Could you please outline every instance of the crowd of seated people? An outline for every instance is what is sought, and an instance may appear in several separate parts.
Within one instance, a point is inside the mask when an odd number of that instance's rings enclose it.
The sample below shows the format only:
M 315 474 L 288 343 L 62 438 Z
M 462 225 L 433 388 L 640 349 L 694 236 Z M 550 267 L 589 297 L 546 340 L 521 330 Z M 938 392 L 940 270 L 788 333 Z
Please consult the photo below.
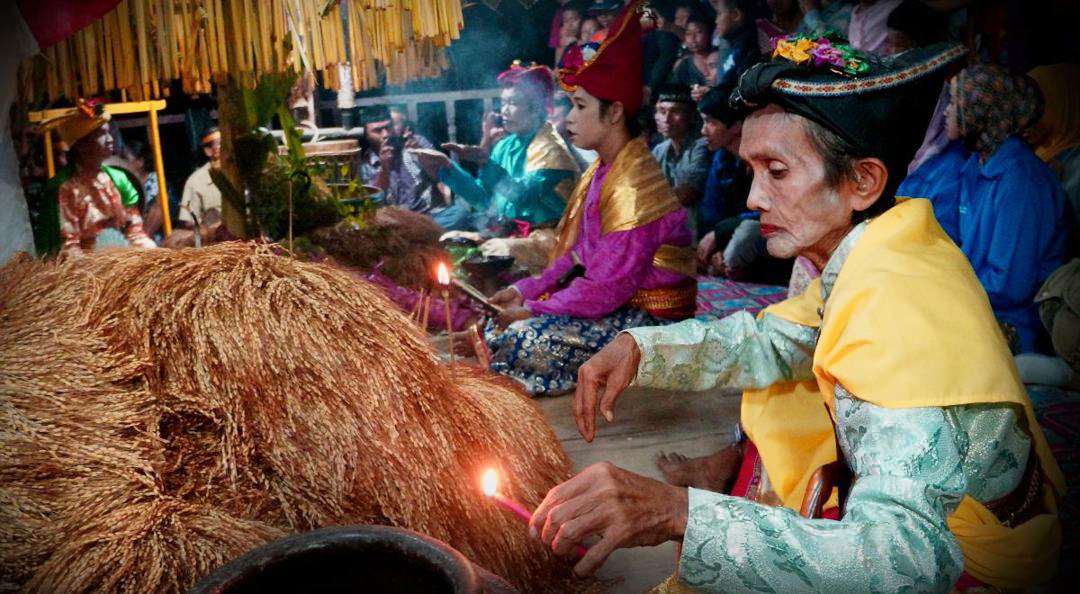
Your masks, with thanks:
M 730 106 L 729 96 L 748 67 L 773 55 L 782 36 L 847 38 L 855 49 L 881 60 L 913 48 L 957 38 L 955 7 L 915 0 L 685 0 L 653 3 L 638 16 L 642 34 L 642 102 L 637 114 L 644 141 L 683 209 L 697 253 L 697 274 L 722 276 L 739 281 L 786 285 L 794 262 L 769 256 L 756 214 L 745 206 L 752 176 L 738 155 L 742 114 Z M 1016 353 L 1049 352 L 1049 338 L 1039 319 L 1035 298 L 1041 284 L 1076 251 L 1068 247 L 1080 220 L 1076 187 L 1080 184 L 1080 126 L 1077 122 L 1077 66 L 1063 65 L 1035 68 L 1028 77 L 993 66 L 975 65 L 957 74 L 942 90 L 937 109 L 899 196 L 930 199 L 940 224 L 968 256 Z M 423 176 L 446 191 L 449 212 L 469 214 L 463 224 L 443 224 L 444 228 L 477 231 L 482 239 L 529 235 L 521 229 L 554 228 L 563 216 L 572 189 L 598 156 L 575 139 L 565 124 L 574 106 L 572 95 L 555 87 L 555 72 L 573 67 L 574 58 L 601 50 L 623 2 L 560 2 L 550 33 L 554 69 L 516 66 L 498 79 L 503 87 L 500 113 L 485 116 L 480 145 L 444 145 L 445 154 L 432 150 L 415 153 Z M 530 155 L 546 142 L 553 148 L 543 153 L 555 159 L 541 167 Z M 551 255 L 545 252 L 529 258 L 532 273 Z
M 641 38 L 641 100 L 626 126 L 640 137 L 684 212 L 697 255 L 697 274 L 785 286 L 793 262 L 772 258 L 765 249 L 756 214 L 746 206 L 753 175 L 739 156 L 743 115 L 728 101 L 742 74 L 752 65 L 775 55 L 782 36 L 846 38 L 854 48 L 881 60 L 913 48 L 948 40 L 970 42 L 970 3 L 910 0 L 656 0 L 635 17 Z M 968 257 L 1015 353 L 1049 353 L 1053 348 L 1036 300 L 1050 275 L 1080 253 L 1080 64 L 1000 64 L 1009 57 L 972 47 L 971 66 L 955 74 L 941 90 L 937 108 L 898 196 L 931 200 L 939 224 Z M 496 112 L 484 114 L 479 143 L 433 145 L 397 107 L 365 107 L 358 121 L 363 130 L 360 174 L 363 182 L 383 191 L 385 203 L 428 215 L 445 230 L 467 232 L 489 245 L 485 253 L 524 253 L 518 264 L 535 274 L 551 261 L 555 234 L 582 176 L 598 165 L 598 152 L 583 144 L 567 123 L 578 108 L 572 93 L 559 88 L 556 73 L 609 45 L 623 1 L 561 0 L 554 12 L 547 41 L 552 51 L 551 66 L 514 64 L 497 78 L 501 91 Z M 220 224 L 221 197 L 209 176 L 220 156 L 220 133 L 207 128 L 198 134 L 197 158 L 206 162 L 169 196 L 174 237 L 165 244 L 156 181 L 145 145 L 133 141 L 123 152 L 143 197 L 137 208 L 144 224 L 137 228 L 122 221 L 135 220 L 118 209 L 116 228 L 137 244 L 191 245 L 208 241 Z M 90 224 L 69 211 L 65 249 L 75 249 L 77 228 Z M 543 242 L 513 244 L 540 230 Z M 91 152 L 72 145 L 72 159 L 86 159 Z M 50 190 L 61 190 L 59 177 Z

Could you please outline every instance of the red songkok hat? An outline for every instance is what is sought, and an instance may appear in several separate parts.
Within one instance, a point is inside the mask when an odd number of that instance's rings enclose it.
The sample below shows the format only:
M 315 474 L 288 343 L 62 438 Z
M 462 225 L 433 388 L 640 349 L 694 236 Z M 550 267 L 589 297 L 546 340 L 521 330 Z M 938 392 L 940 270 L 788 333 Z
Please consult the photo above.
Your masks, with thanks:
M 549 67 L 542 65 L 532 64 L 524 67 L 519 60 L 515 60 L 510 67 L 497 76 L 497 83 L 503 87 L 516 87 L 540 101 L 550 113 L 553 105 L 554 75 Z
M 604 41 L 597 47 L 593 44 L 571 47 L 564 58 L 564 67 L 558 70 L 560 86 L 571 93 L 580 85 L 591 95 L 604 100 L 621 102 L 627 113 L 633 115 L 640 109 L 643 98 L 642 92 L 644 83 L 642 68 L 643 58 L 642 30 L 638 12 L 643 0 L 636 0 L 625 7 L 612 24 Z

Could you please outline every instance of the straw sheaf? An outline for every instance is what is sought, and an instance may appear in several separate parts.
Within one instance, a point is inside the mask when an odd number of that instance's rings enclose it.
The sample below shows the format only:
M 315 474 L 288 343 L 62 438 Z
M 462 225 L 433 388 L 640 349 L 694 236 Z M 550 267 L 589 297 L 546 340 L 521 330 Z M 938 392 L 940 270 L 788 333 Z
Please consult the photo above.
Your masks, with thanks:
M 329 525 L 371 523 L 407 527 L 446 541 L 473 560 L 529 592 L 581 591 L 597 585 L 570 578 L 571 561 L 554 558 L 529 538 L 521 522 L 480 494 L 479 477 L 488 465 L 500 468 L 504 493 L 535 506 L 549 487 L 570 475 L 570 465 L 552 431 L 530 400 L 509 382 L 472 369 L 441 365 L 418 330 L 379 290 L 329 266 L 301 263 L 249 243 L 230 243 L 199 250 L 115 250 L 59 264 L 17 260 L 0 272 L 0 495 L 0 588 L 55 592 L 89 591 L 172 592 L 184 591 L 209 571 L 252 547 L 288 533 Z
M 371 223 L 366 228 L 355 228 L 347 221 L 331 227 L 325 227 L 312 232 L 309 236 L 312 241 L 324 249 L 337 261 L 347 266 L 363 270 L 370 270 L 381 263 L 380 272 L 398 284 L 410 288 L 429 288 L 433 283 L 432 272 L 439 261 L 445 262 L 450 259 L 448 254 L 438 246 L 438 240 L 443 231 L 429 216 L 394 207 L 379 208 Z

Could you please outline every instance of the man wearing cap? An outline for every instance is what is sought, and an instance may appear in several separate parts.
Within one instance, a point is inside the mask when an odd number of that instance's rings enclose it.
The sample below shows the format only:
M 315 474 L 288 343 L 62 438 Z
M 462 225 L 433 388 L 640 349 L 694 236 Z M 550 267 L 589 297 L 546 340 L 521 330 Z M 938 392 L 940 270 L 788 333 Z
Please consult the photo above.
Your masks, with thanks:
M 709 165 L 706 140 L 699 135 L 695 122 L 694 102 L 690 96 L 690 90 L 688 86 L 671 84 L 662 86 L 657 97 L 654 116 L 658 132 L 665 138 L 652 149 L 652 153 L 682 204 L 688 207 L 695 204 L 701 197 Z
M 744 121 L 740 155 L 755 172 L 748 205 L 759 213 L 769 252 L 777 257 L 805 256 L 823 272 L 802 294 L 768 308 L 756 319 L 744 311 L 712 323 L 694 321 L 624 332 L 580 369 L 575 409 L 584 439 L 594 438 L 596 408 L 611 422 L 616 398 L 629 385 L 685 390 L 743 387 L 742 428 L 749 439 L 727 451 L 729 473 L 740 456 L 758 460 L 737 477 L 741 497 L 660 483 L 602 462 L 551 490 L 534 514 L 531 525 L 545 544 L 562 553 L 591 536 L 599 536 L 575 570 L 591 574 L 615 548 L 682 540 L 677 580 L 667 585 L 709 591 L 942 592 L 974 585 L 1020 589 L 1053 577 L 1061 534 L 1054 501 L 1064 493 L 1064 480 L 1044 438 L 981 285 L 960 250 L 943 234 L 926 199 L 895 204 L 894 192 L 922 138 L 948 66 L 966 54 L 961 46 L 943 44 L 913 50 L 887 62 L 876 61 L 840 42 L 809 37 L 781 40 L 772 61 L 752 67 L 741 79 L 732 98 L 754 110 Z M 838 457 L 854 478 L 835 520 L 799 515 L 811 473 Z
M 502 332 L 490 327 L 486 337 L 492 351 L 492 368 L 521 382 L 534 395 L 562 393 L 574 387 L 579 365 L 623 329 L 693 316 L 695 304 L 694 256 L 685 212 L 641 136 L 635 115 L 642 106 L 641 29 L 637 9 L 641 2 L 632 2 L 616 20 L 602 48 L 585 56 L 579 48 L 568 50 L 568 68 L 559 71 L 560 82 L 572 95 L 573 107 L 566 119 L 566 127 L 575 146 L 597 151 L 599 157 L 582 177 L 559 224 L 551 263 L 540 276 L 522 280 L 490 298 L 501 309 L 500 322 L 508 325 Z
M 516 62 L 496 78 L 501 87 L 501 124 L 493 113 L 485 115 L 483 143 L 479 146 L 448 143 L 442 146 L 463 160 L 471 160 L 480 166 L 475 178 L 443 154 L 433 151 L 416 151 L 421 163 L 427 172 L 444 183 L 471 205 L 475 213 L 473 220 L 476 229 L 489 231 L 498 236 L 507 235 L 517 219 L 533 225 L 555 225 L 560 218 L 580 171 L 568 147 L 547 118 L 552 106 L 553 76 L 550 69 L 541 65 L 524 66 Z
M 362 109 L 360 116 L 360 123 L 364 131 L 360 173 L 364 183 L 375 186 L 384 192 L 387 204 L 415 212 L 429 215 L 445 230 L 461 230 L 471 227 L 468 209 L 456 203 L 444 206 L 444 195 L 434 176 L 427 174 L 418 155 L 410 150 L 405 150 L 406 138 L 395 134 L 392 114 L 386 105 L 375 105 Z
M 217 127 L 211 127 L 203 133 L 200 139 L 200 145 L 207 161 L 193 172 L 185 182 L 180 205 L 179 221 L 182 225 L 191 227 L 198 225 L 201 233 L 206 237 L 213 227 L 220 225 L 221 220 L 222 202 L 221 192 L 211 178 L 210 170 L 220 168 L 221 146 L 221 133 Z M 189 239 L 186 232 L 173 234 L 178 236 L 170 239 L 170 245 L 177 244 L 183 239 L 185 244 Z
M 128 245 L 143 248 L 152 248 L 157 246 L 144 232 L 139 211 L 139 192 L 122 170 L 103 165 L 113 152 L 113 140 L 107 125 L 109 119 L 103 104 L 80 101 L 74 114 L 46 125 L 49 130 L 55 127 L 62 141 L 71 147 L 69 152 L 71 164 L 58 172 L 49 182 L 46 191 L 55 198 L 58 209 L 60 252 L 65 255 L 74 256 L 103 247 Z

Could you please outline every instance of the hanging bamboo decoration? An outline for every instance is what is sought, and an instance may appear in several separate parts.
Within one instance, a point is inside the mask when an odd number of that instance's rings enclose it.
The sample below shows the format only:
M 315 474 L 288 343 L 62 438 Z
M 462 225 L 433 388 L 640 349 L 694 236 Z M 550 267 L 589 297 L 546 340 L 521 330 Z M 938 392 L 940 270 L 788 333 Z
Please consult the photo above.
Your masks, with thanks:
M 215 84 L 230 79 L 249 85 L 262 73 L 281 72 L 292 66 L 322 72 L 326 88 L 340 89 L 339 65 L 349 64 L 354 90 L 361 91 L 379 85 L 375 63 L 382 64 L 388 85 L 436 75 L 447 64 L 443 49 L 459 36 L 463 23 L 462 0 L 123 0 L 100 20 L 44 51 L 46 75 L 37 79 L 42 88 L 22 88 L 22 97 L 75 98 L 116 91 L 135 100 L 155 99 L 167 95 L 173 80 L 187 93 L 210 93 Z M 19 81 L 23 87 L 35 84 L 32 76 Z

